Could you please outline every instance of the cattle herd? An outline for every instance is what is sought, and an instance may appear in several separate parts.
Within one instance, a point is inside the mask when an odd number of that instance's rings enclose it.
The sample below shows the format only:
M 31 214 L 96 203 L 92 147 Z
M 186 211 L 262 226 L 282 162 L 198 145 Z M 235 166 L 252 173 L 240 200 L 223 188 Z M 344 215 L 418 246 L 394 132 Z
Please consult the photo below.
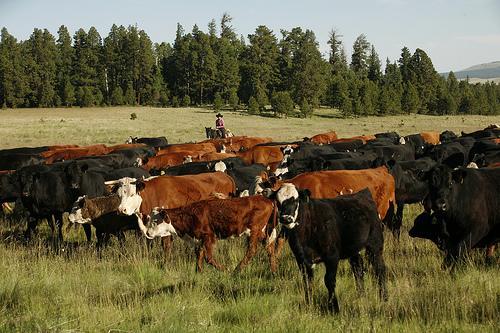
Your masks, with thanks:
M 164 250 L 169 252 L 173 239 L 178 238 L 193 244 L 196 252 L 196 270 L 201 271 L 205 262 L 220 270 L 224 268 L 213 256 L 216 240 L 246 235 L 248 239 L 247 251 L 236 270 L 244 269 L 262 244 L 268 254 L 271 271 L 275 271 L 282 247 L 287 239 L 304 278 L 306 299 L 310 300 L 310 284 L 315 263 L 323 262 L 326 268 L 325 283 L 328 290 L 328 309 L 338 313 L 339 307 L 335 292 L 336 271 L 340 259 L 349 259 L 358 289 L 363 289 L 363 261 L 359 251 L 364 249 L 378 281 L 380 298 L 387 298 L 385 282 L 386 268 L 383 257 L 384 228 L 388 228 L 397 239 L 401 234 L 404 204 L 421 203 L 423 208 L 409 232 L 410 236 L 429 239 L 445 253 L 444 264 L 451 268 L 461 263 L 471 248 L 486 248 L 487 259 L 495 265 L 494 248 L 500 237 L 500 127 L 492 125 L 472 133 L 430 132 L 401 136 L 394 132 L 339 139 L 334 131 L 293 142 L 274 142 L 271 138 L 239 136 L 221 139 L 211 139 L 197 143 L 169 144 L 166 138 L 129 138 L 126 143 L 113 146 L 95 145 L 82 147 L 73 145 L 49 146 L 0 150 L 0 199 L 4 214 L 11 213 L 14 206 L 28 216 L 24 237 L 28 242 L 40 221 L 46 219 L 51 227 L 55 249 L 63 243 L 63 216 L 67 211 L 69 222 L 83 226 L 88 242 L 92 241 L 91 225 L 95 228 L 98 252 L 113 235 L 123 240 L 125 230 L 136 230 L 149 239 L 161 237 Z

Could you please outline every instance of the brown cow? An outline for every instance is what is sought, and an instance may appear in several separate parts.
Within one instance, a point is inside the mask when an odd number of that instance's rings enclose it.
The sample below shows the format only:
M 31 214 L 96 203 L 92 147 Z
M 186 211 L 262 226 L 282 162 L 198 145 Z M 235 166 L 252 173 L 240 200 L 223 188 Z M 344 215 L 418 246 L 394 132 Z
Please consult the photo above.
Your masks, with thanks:
M 237 155 L 232 153 L 225 153 L 209 152 L 211 153 L 206 153 L 202 155 L 195 156 L 194 155 L 192 160 L 195 161 L 212 161 L 221 160 L 232 157 L 237 157 Z
M 373 135 L 362 135 L 360 136 L 356 136 L 348 138 L 340 138 L 333 141 L 332 142 L 332 143 L 349 142 L 353 141 L 360 140 L 365 144 L 369 141 L 376 139 L 377 138 Z
M 425 131 L 427 132 L 423 132 L 419 133 L 423 140 L 427 143 L 432 145 L 436 145 L 440 143 L 440 133 L 431 131 Z
M 392 211 L 395 200 L 395 183 L 394 179 L 385 166 L 372 169 L 352 170 L 342 170 L 307 172 L 285 181 L 287 183 L 292 183 L 300 189 L 308 189 L 311 193 L 311 197 L 315 199 L 330 198 L 345 194 L 351 194 L 360 191 L 365 188 L 369 189 L 377 206 L 378 212 L 382 221 L 385 217 L 392 218 Z M 268 184 L 255 184 L 259 187 L 271 185 L 273 190 L 277 190 L 283 182 L 275 179 L 271 178 Z
M 115 152 L 115 151 L 127 149 L 140 148 L 149 147 L 148 145 L 141 143 L 134 143 L 130 144 L 120 144 L 109 146 L 108 147 L 109 153 Z
M 202 143 L 193 143 L 177 144 L 168 146 L 163 148 L 157 152 L 157 155 L 161 155 L 176 152 L 185 152 L 187 151 L 192 152 L 197 155 L 210 152 L 217 152 L 217 148 L 215 143 L 211 142 L 206 142 Z
M 335 131 L 330 131 L 330 132 L 318 134 L 310 138 L 310 141 L 316 144 L 329 144 L 338 139 L 337 135 Z
M 201 242 L 196 248 L 197 262 L 197 271 L 202 271 L 203 259 L 209 264 L 220 270 L 224 268 L 213 257 L 213 250 L 217 239 L 225 239 L 230 237 L 247 235 L 249 239 L 245 256 L 236 268 L 238 272 L 245 267 L 256 253 L 259 241 L 264 244 L 268 254 L 272 271 L 276 272 L 276 263 L 274 253 L 274 243 L 276 236 L 276 225 L 275 206 L 272 200 L 259 196 L 237 198 L 222 200 L 218 199 L 199 201 L 183 207 L 172 209 L 155 209 L 151 215 L 151 222 L 148 226 L 140 225 L 141 229 L 147 238 L 161 237 L 176 235 L 186 240 Z
M 293 144 L 293 145 L 259 146 L 255 146 L 249 150 L 236 153 L 247 165 L 256 164 L 256 163 L 261 164 L 265 166 L 269 166 L 271 171 L 275 171 L 278 166 L 282 163 L 285 155 L 283 151 L 292 149 L 291 152 L 293 152 L 293 148 L 296 148 L 298 145 Z
M 94 156 L 107 154 L 109 151 L 107 147 L 102 144 L 97 145 L 83 147 L 59 149 L 40 153 L 42 157 L 46 158 L 46 163 L 49 164 L 60 161 L 73 159 L 90 156 Z
M 125 177 L 117 181 L 112 181 L 106 182 L 107 186 L 112 184 L 119 185 L 116 190 L 121 199 L 121 203 L 118 211 L 123 214 L 128 215 L 139 213 L 145 218 L 154 207 L 161 207 L 176 208 L 196 201 L 208 199 L 215 192 L 225 194 L 233 194 L 235 191 L 235 183 L 233 179 L 225 173 L 219 172 L 214 172 L 194 175 L 180 176 L 167 176 L 153 177 L 143 180 L 137 180 Z
M 149 158 L 145 164 L 141 166 L 143 168 L 148 171 L 152 169 L 157 169 L 166 168 L 182 164 L 188 162 L 193 162 L 192 158 L 196 152 L 188 151 L 180 151 L 178 152 L 174 152 L 156 156 Z
M 238 152 L 244 149 L 250 149 L 256 145 L 271 142 L 273 141 L 272 138 L 264 137 L 256 137 L 238 136 L 228 138 L 220 139 L 211 139 L 200 142 L 201 143 L 205 143 L 209 142 L 213 143 L 218 147 L 225 147 L 226 152 Z

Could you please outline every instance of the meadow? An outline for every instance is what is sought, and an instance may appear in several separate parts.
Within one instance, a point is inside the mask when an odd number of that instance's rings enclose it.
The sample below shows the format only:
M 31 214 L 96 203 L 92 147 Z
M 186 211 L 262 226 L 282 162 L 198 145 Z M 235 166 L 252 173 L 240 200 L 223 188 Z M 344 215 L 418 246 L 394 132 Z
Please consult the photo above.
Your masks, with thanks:
M 49 230 L 46 224 L 41 225 L 38 236 L 27 245 L 21 240 L 26 218 L 19 216 L 0 216 L 0 332 L 31 332 L 35 331 L 76 332 L 249 332 L 324 332 L 328 331 L 355 332 L 499 332 L 500 304 L 499 254 L 495 265 L 486 265 L 483 251 L 474 251 L 465 266 L 453 272 L 441 268 L 443 254 L 429 241 L 410 238 L 407 232 L 422 207 L 415 205 L 406 208 L 402 236 L 398 241 L 386 230 L 384 255 L 388 270 L 388 302 L 379 300 L 375 281 L 369 267 L 365 276 L 365 293 L 357 293 L 348 261 L 341 263 L 337 279 L 337 292 L 341 312 L 334 316 L 325 311 L 327 292 L 323 282 L 324 268 L 319 264 L 315 270 L 313 304 L 308 305 L 304 302 L 302 282 L 296 263 L 287 246 L 280 259 L 278 272 L 272 275 L 263 248 L 243 272 L 236 274 L 229 270 L 221 272 L 205 265 L 203 273 L 195 273 L 194 250 L 177 238 L 172 253 L 166 258 L 158 241 L 151 243 L 142 237 L 129 232 L 123 247 L 114 240 L 101 254 L 97 254 L 94 245 L 85 244 L 83 232 L 79 227 L 65 227 L 66 244 L 60 254 L 54 253 L 49 244 Z M 213 111 L 200 109 L 110 108 L 34 109 L 0 110 L 0 148 L 62 144 L 123 143 L 128 136 L 150 136 L 165 135 L 171 143 L 203 140 L 205 126 L 213 126 L 215 118 Z M 389 131 L 406 134 L 429 130 L 472 131 L 500 121 L 500 117 L 464 116 L 439 117 L 415 115 L 342 119 L 332 110 L 321 109 L 310 119 L 280 119 L 252 116 L 237 112 L 224 112 L 225 125 L 237 135 L 271 136 L 276 140 L 294 140 L 329 130 L 336 130 L 340 137 Z M 218 242 L 215 256 L 225 267 L 234 268 L 244 254 L 245 242 L 242 238 Z M 130 113 L 136 113 L 138 119 L 130 120 Z

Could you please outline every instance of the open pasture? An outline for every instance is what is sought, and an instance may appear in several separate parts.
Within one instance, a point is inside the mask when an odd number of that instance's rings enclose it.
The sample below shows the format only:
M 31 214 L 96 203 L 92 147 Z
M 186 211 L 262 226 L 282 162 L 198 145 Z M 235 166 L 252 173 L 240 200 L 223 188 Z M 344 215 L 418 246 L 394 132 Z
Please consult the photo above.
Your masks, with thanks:
M 304 303 L 302 281 L 293 256 L 286 245 L 276 275 L 271 275 L 265 253 L 262 249 L 242 273 L 220 272 L 207 265 L 202 273 L 195 273 L 195 259 L 193 250 L 179 239 L 175 240 L 172 254 L 166 259 L 157 240 L 150 248 L 144 238 L 129 232 L 123 248 L 115 241 L 98 256 L 93 246 L 86 246 L 81 228 L 65 228 L 67 243 L 62 254 L 55 254 L 47 243 L 50 230 L 43 224 L 38 235 L 29 245 L 22 242 L 25 218 L 13 216 L 0 218 L 0 331 L 80 331 L 89 332 L 204 331 L 217 332 L 278 331 L 301 332 L 317 331 L 434 332 L 497 332 L 500 315 L 500 284 L 498 263 L 490 267 L 484 263 L 484 251 L 474 251 L 466 266 L 453 273 L 442 269 L 443 254 L 429 241 L 409 238 L 408 233 L 414 218 L 422 210 L 418 204 L 406 208 L 401 240 L 397 241 L 386 230 L 384 255 L 388 270 L 388 302 L 378 300 L 376 283 L 370 271 L 365 275 L 365 293 L 358 295 L 348 261 L 341 262 L 337 279 L 337 293 L 340 304 L 340 315 L 331 315 L 324 310 L 327 293 L 323 282 L 324 268 L 319 264 L 315 270 L 313 304 L 309 306 Z M 129 136 L 166 136 L 171 143 L 203 140 L 205 126 L 214 126 L 214 112 L 202 109 L 109 108 L 76 109 L 0 110 L 0 148 L 62 144 L 122 143 Z M 462 116 L 436 117 L 418 115 L 341 119 L 331 110 L 321 110 L 309 119 L 276 119 L 224 112 L 225 125 L 237 135 L 271 136 L 277 140 L 293 140 L 334 129 L 341 137 L 390 131 L 407 134 L 428 130 L 472 131 L 500 121 L 500 117 Z M 244 241 L 236 239 L 218 242 L 215 256 L 225 267 L 234 268 L 244 253 Z M 130 120 L 130 113 L 137 113 L 137 120 Z

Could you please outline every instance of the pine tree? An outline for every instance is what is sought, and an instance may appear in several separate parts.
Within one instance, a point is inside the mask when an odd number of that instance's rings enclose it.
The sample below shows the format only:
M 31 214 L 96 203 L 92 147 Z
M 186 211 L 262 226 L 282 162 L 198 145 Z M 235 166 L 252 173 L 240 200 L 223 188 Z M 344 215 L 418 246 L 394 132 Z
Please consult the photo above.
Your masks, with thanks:
M 358 36 L 353 45 L 353 51 L 351 59 L 351 68 L 359 77 L 363 78 L 367 76 L 368 68 L 368 53 L 370 49 L 370 44 L 367 40 L 366 35 L 362 34 Z
M 226 13 L 224 13 L 220 23 L 221 28 L 220 37 L 217 41 L 215 49 L 216 59 L 217 57 L 216 86 L 216 90 L 221 93 L 221 97 L 225 100 L 227 100 L 229 96 L 229 92 L 233 89 L 238 89 L 240 81 L 239 70 L 239 50 L 240 46 L 233 29 L 231 25 L 232 18 Z
M 255 97 L 251 96 L 248 103 L 248 113 L 251 114 L 258 114 L 259 112 L 259 105 Z
M 367 61 L 368 70 L 368 74 L 367 75 L 368 79 L 376 83 L 378 83 L 381 79 L 382 75 L 381 66 L 381 62 L 377 53 L 374 46 L 372 44 L 370 54 Z
M 2 28 L 0 42 L 0 107 L 9 107 L 13 108 L 23 106 L 25 106 L 25 98 L 28 89 L 27 82 L 27 78 L 24 69 L 22 50 L 21 46 L 13 36 L 9 34 L 6 28 Z
M 136 95 L 135 91 L 133 87 L 133 83 L 131 82 L 130 81 L 127 85 L 124 96 L 124 100 L 125 104 L 132 106 L 134 106 L 136 103 Z
M 412 55 L 407 47 L 403 47 L 400 58 L 398 61 L 399 66 L 403 81 L 405 84 L 413 80 L 413 76 L 411 70 L 411 66 L 410 64 Z
M 287 116 L 293 114 L 294 110 L 294 106 L 293 101 L 289 93 L 287 92 L 275 92 L 272 96 L 271 103 L 275 116 Z
M 402 109 L 402 111 L 409 114 L 410 113 L 417 113 L 419 109 L 419 98 L 418 93 L 415 87 L 411 82 L 407 82 L 404 86 L 401 103 Z
M 331 71 L 332 75 L 335 75 L 348 70 L 347 62 L 345 56 L 344 50 L 341 39 L 343 36 L 339 34 L 338 30 L 331 30 L 329 35 L 329 39 L 327 43 L 330 45 L 329 56 L 329 63 L 331 67 Z
M 229 96 L 228 102 L 232 109 L 235 111 L 238 109 L 239 99 L 237 93 L 235 89 L 234 89 L 230 91 Z
M 414 77 L 411 81 L 415 86 L 419 94 L 420 106 L 419 113 L 428 113 L 430 105 L 435 98 L 437 89 L 438 79 L 438 73 L 436 72 L 430 59 L 424 51 L 420 49 L 416 49 L 415 53 L 411 57 L 409 65 L 410 71 Z
M 110 101 L 111 105 L 123 105 L 124 103 L 124 99 L 123 92 L 122 88 L 118 85 L 119 86 L 115 86 L 111 95 L 111 99 Z
M 279 70 L 278 66 L 279 52 L 277 40 L 272 31 L 265 26 L 258 26 L 254 34 L 248 34 L 249 44 L 245 49 L 242 55 L 241 66 L 241 79 L 240 92 L 244 100 L 248 100 L 252 96 L 256 96 L 261 106 L 268 104 L 268 98 L 272 93 L 273 89 L 277 85 L 279 77 Z
M 67 28 L 63 24 L 58 31 L 58 38 L 56 42 L 57 50 L 56 75 L 56 89 L 60 103 L 57 104 L 67 106 L 71 106 L 75 103 L 74 88 L 71 82 L 72 76 L 72 63 L 74 55 L 74 51 L 71 42 L 71 37 Z

